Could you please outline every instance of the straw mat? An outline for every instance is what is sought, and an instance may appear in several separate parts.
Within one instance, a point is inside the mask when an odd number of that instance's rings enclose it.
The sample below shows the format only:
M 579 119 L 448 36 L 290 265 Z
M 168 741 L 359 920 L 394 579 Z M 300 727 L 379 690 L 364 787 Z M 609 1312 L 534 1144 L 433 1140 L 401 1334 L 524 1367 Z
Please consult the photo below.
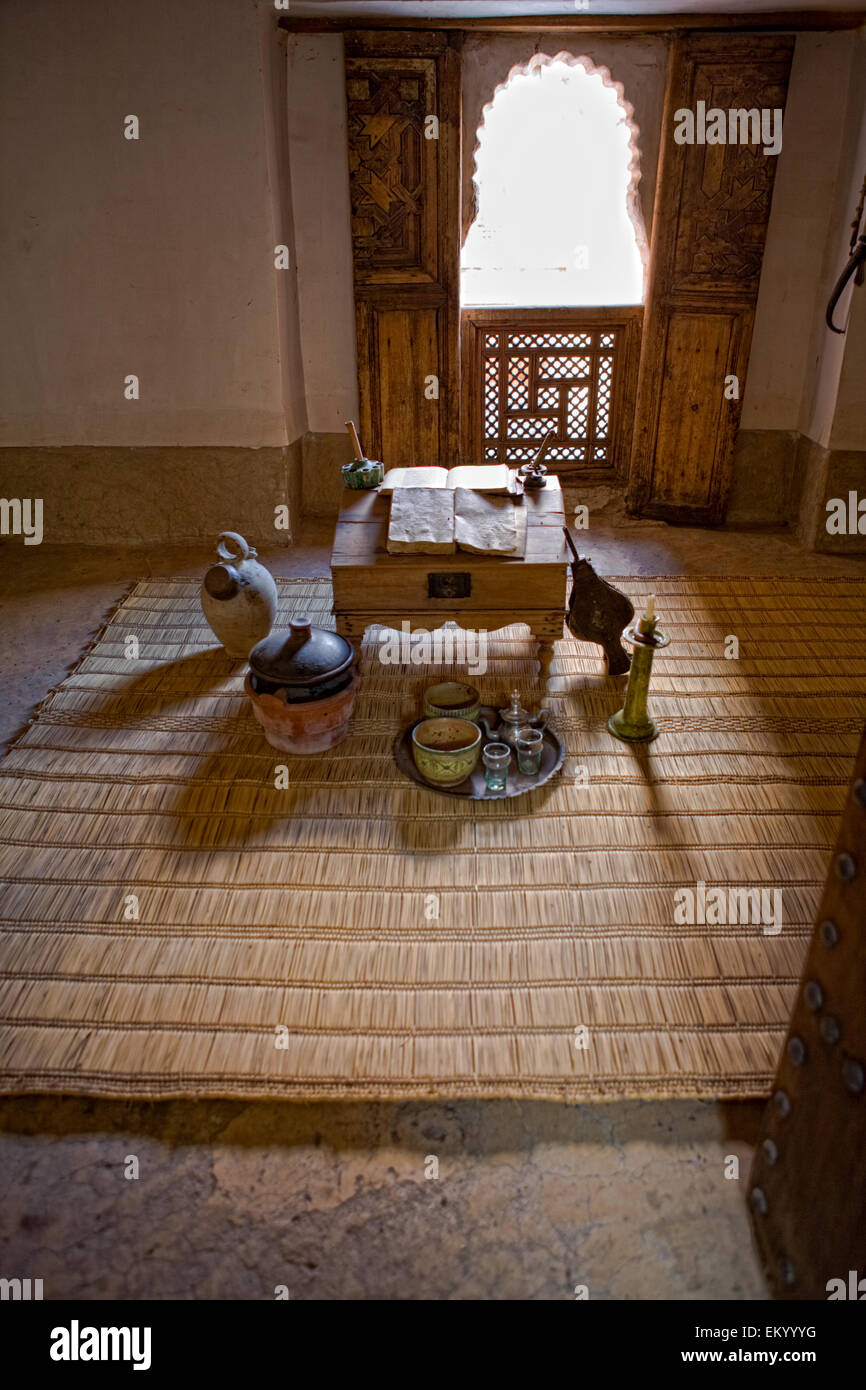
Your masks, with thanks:
M 0 767 L 0 1089 L 133 1097 L 459 1097 L 760 1096 L 769 1088 L 820 895 L 866 707 L 866 580 L 617 578 L 638 606 L 652 593 L 672 644 L 655 658 L 652 706 L 662 737 L 639 750 L 614 741 L 604 727 L 623 691 L 601 672 L 599 649 L 568 638 L 559 643 L 547 703 L 568 750 L 559 778 L 519 801 L 457 802 L 404 780 L 393 761 L 394 736 L 416 714 L 417 691 L 461 666 L 382 663 L 378 629 L 369 629 L 351 735 L 331 753 L 296 760 L 267 746 L 242 693 L 243 667 L 215 646 L 190 580 L 144 580 L 123 602 L 75 671 L 48 699 Z M 486 673 L 473 679 L 489 704 L 516 685 L 530 705 L 542 697 L 528 629 L 517 625 L 489 636 Z M 698 885 L 779 890 L 783 912 L 778 933 L 765 920 L 701 921 Z M 327 580 L 282 580 L 280 624 L 302 608 L 320 625 L 332 624 Z M 677 890 L 693 891 L 696 921 L 676 921 Z

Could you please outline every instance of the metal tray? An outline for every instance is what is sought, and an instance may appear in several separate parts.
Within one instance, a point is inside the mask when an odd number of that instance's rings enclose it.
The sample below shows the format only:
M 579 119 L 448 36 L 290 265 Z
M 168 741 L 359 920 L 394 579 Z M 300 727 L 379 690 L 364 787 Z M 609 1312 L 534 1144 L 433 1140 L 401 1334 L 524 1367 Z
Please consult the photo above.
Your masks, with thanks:
M 545 727 L 540 770 L 536 775 L 523 774 L 518 770 L 516 753 L 513 752 L 505 791 L 492 791 L 486 786 L 484 765 L 480 758 L 471 776 L 455 787 L 444 788 L 427 781 L 418 770 L 413 760 L 411 737 L 413 731 L 423 719 L 419 718 L 400 734 L 395 746 L 396 762 L 401 771 L 417 784 L 446 796 L 457 798 L 488 801 L 518 797 L 548 782 L 561 768 L 565 753 L 564 747 L 558 735 L 549 727 Z M 498 725 L 498 709 L 482 705 L 479 717 L 485 719 L 490 728 Z M 482 745 L 493 740 L 486 738 L 482 727 Z

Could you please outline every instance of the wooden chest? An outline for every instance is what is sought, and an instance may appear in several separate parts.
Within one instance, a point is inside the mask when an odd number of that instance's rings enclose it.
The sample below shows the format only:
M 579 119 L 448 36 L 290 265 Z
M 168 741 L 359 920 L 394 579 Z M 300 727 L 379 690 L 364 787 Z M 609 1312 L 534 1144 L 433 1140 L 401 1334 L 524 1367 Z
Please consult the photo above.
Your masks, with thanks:
M 370 623 L 435 627 L 451 619 L 464 627 L 493 630 L 517 622 L 526 622 L 539 642 L 543 675 L 548 675 L 554 640 L 562 636 L 569 557 L 562 532 L 565 522 L 562 494 L 557 479 L 551 477 L 545 490 L 526 494 L 521 505 L 528 509 L 526 557 L 490 556 L 458 551 L 451 555 L 391 555 L 385 550 L 391 499 L 376 492 L 346 492 L 337 523 L 331 565 L 337 631 L 350 639 L 360 639 Z

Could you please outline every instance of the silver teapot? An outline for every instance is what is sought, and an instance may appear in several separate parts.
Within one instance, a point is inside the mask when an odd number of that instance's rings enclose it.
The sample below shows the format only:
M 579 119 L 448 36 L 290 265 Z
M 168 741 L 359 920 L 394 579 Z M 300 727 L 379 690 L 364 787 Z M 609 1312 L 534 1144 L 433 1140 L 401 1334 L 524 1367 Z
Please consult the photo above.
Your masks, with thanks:
M 523 728 L 528 727 L 543 730 L 549 717 L 549 710 L 542 708 L 535 715 L 531 715 L 521 704 L 520 692 L 515 689 L 510 694 L 510 705 L 499 710 L 500 722 L 494 731 L 485 725 L 488 737 L 505 743 L 514 750 L 516 746 L 517 733 Z

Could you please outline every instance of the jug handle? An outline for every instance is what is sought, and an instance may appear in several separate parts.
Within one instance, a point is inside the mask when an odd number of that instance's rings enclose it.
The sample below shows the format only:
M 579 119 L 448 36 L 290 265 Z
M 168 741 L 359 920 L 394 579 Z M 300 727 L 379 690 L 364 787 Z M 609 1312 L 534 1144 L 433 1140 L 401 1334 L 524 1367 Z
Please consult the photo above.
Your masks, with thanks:
M 220 534 L 217 546 L 217 552 L 222 560 L 230 561 L 237 565 L 243 563 L 251 554 L 250 548 L 244 538 L 238 533 L 227 531 Z

